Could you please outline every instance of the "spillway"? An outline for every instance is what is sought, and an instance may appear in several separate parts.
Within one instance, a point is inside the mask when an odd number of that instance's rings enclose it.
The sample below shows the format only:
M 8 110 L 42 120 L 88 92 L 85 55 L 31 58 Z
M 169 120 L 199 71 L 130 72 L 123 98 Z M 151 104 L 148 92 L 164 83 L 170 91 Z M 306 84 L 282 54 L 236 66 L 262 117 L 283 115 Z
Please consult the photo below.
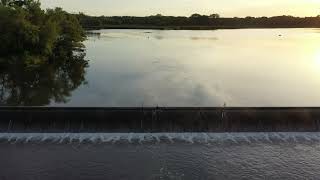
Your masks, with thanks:
M 320 135 L 319 131 L 320 108 L 166 108 L 162 107 L 148 108 L 69 108 L 47 107 L 1 107 L 0 112 L 0 154 L 3 154 L 0 163 L 0 177 L 7 179 L 62 179 L 66 177 L 73 179 L 119 179 L 127 178 L 136 179 L 236 179 L 240 177 L 245 179 L 317 179 L 320 175 Z
M 163 107 L 147 108 L 69 108 L 47 107 L 0 107 L 0 133 L 171 133 L 184 133 L 193 132 L 218 133 L 257 132 L 320 132 L 320 108 L 167 108 Z

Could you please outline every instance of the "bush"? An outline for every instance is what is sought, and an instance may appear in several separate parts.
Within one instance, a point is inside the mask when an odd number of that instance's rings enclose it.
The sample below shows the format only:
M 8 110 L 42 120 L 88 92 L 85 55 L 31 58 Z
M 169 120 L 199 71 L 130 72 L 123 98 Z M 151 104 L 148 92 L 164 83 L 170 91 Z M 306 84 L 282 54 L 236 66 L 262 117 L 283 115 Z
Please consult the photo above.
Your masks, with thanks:
M 33 0 L 26 0 L 22 1 L 12 0 L 1 0 L 0 5 L 0 56 L 4 59 L 10 60 L 13 56 L 24 57 L 28 57 L 19 59 L 29 59 L 28 61 L 22 63 L 33 64 L 41 64 L 51 62 L 48 60 L 56 59 L 51 57 L 57 56 L 53 53 L 58 53 L 62 50 L 66 52 L 63 53 L 72 54 L 75 50 L 80 50 L 84 47 L 82 43 L 85 39 L 85 33 L 75 16 L 64 11 L 60 8 L 53 9 L 49 9 L 45 11 L 40 8 L 40 2 Z M 34 56 L 35 60 L 30 60 Z

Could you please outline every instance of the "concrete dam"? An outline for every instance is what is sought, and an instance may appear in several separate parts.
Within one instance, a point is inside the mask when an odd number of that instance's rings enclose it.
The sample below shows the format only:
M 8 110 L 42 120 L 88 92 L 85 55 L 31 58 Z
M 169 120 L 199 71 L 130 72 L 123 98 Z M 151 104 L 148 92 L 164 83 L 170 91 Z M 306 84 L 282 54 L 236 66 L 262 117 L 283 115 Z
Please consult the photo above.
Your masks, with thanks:
M 198 132 L 215 133 L 260 132 L 320 132 L 320 108 L 266 108 L 228 108 L 167 108 L 163 107 L 135 108 L 69 108 L 47 107 L 0 107 L 0 133 L 165 133 L 179 133 Z

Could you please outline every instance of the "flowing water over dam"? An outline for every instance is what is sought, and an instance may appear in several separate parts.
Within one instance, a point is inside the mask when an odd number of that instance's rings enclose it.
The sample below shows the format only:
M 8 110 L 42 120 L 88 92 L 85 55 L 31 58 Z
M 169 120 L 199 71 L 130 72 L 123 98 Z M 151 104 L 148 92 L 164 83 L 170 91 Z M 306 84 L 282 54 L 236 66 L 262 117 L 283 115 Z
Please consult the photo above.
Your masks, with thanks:
M 0 153 L 2 154 L 0 164 L 0 178 L 21 180 L 30 179 L 68 179 L 72 180 L 79 179 L 90 179 L 101 180 L 107 179 L 160 180 L 233 179 L 318 179 L 320 172 L 320 133 L 174 133 L 152 134 L 127 133 L 119 134 L 70 134 L 66 133 L 50 134 L 11 134 L 0 134 Z
M 0 109 L 1 118 L 0 125 L 0 132 L 7 133 L 132 133 L 152 133 L 171 132 L 175 133 L 194 132 L 290 132 L 320 132 L 320 108 L 162 108 L 158 107 L 154 108 L 56 108 L 34 107 L 27 108 L 25 107 L 4 107 Z
M 320 142 L 320 133 L 280 133 L 276 132 L 272 133 L 208 133 L 202 132 L 204 133 L 0 133 L 0 141 L 3 142 L 12 144 L 21 143 L 39 143 L 68 144 L 76 143 L 81 144 L 127 144 L 170 143 L 182 142 L 184 143 L 197 144 L 226 143 L 226 142 L 238 144 L 245 143 L 275 143 L 279 142 L 290 143 L 301 143 L 308 142 L 313 143 Z
M 319 126 L 320 108 L 159 108 L 78 108 L 2 107 L 0 111 L 1 116 L 0 135 L 0 179 L 88 179 L 102 180 L 107 179 L 161 180 L 230 179 L 316 179 L 320 176 L 320 137 Z

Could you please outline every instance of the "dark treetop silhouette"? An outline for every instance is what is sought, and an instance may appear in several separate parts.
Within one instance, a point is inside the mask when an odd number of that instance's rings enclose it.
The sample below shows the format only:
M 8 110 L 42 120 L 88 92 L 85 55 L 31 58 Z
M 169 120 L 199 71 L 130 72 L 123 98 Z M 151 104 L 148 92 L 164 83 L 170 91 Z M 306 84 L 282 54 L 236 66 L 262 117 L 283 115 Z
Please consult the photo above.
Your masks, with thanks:
M 222 17 L 218 14 L 206 15 L 194 14 L 189 17 L 185 17 L 181 16 L 177 17 L 173 16 L 164 16 L 160 14 L 145 17 L 123 16 L 114 16 L 110 17 L 104 16 L 97 17 L 93 16 L 89 16 L 82 13 L 76 14 L 82 26 L 87 29 L 115 28 L 127 28 L 156 29 L 195 29 L 193 30 L 202 29 L 208 29 L 231 28 L 297 28 L 320 27 L 320 17 L 304 17 L 304 18 L 289 16 L 261 17 L 250 17 L 250 16 L 243 18 L 233 17 L 235 18 L 226 18 Z

